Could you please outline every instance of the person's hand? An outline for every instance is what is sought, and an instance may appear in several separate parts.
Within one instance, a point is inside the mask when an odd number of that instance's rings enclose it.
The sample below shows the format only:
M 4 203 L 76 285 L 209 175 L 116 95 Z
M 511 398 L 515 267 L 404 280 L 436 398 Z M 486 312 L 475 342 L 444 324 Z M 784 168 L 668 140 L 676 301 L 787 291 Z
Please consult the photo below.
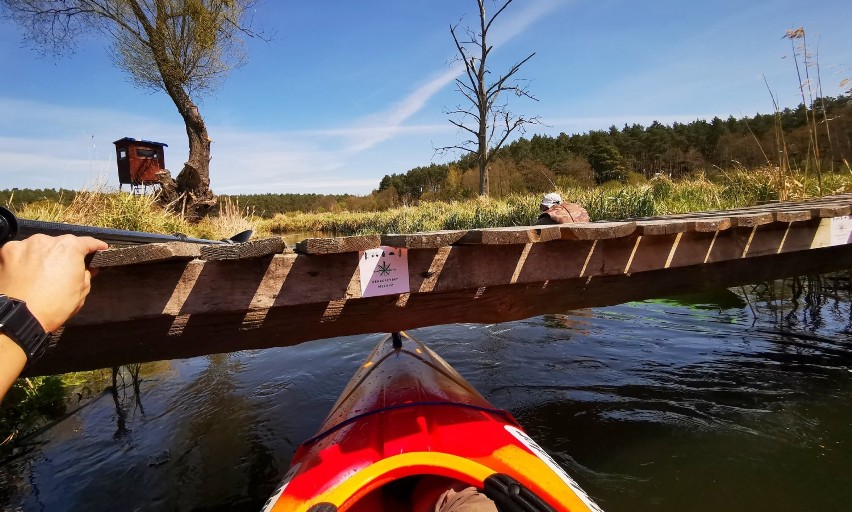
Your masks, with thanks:
M 28 308 L 46 331 L 50 332 L 59 328 L 82 307 L 90 288 L 91 273 L 85 268 L 84 258 L 87 254 L 108 248 L 106 243 L 90 237 L 34 235 L 22 241 L 10 241 L 0 248 L 0 293 L 26 302 Z

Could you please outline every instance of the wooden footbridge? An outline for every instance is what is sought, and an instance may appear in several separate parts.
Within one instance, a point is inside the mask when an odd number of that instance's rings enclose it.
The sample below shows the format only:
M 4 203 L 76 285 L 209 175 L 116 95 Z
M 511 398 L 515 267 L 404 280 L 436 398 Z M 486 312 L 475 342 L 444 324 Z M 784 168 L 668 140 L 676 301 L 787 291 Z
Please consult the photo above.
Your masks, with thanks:
M 203 246 L 181 243 L 155 244 L 98 252 L 91 265 L 100 269 L 84 309 L 55 338 L 47 354 L 30 370 L 31 374 L 58 373 L 131 363 L 297 344 L 309 340 L 459 322 L 495 323 L 586 307 L 610 305 L 636 300 L 852 267 L 851 213 L 852 193 L 798 203 L 780 203 L 760 207 L 625 221 L 309 239 L 289 248 L 279 237 L 226 246 Z

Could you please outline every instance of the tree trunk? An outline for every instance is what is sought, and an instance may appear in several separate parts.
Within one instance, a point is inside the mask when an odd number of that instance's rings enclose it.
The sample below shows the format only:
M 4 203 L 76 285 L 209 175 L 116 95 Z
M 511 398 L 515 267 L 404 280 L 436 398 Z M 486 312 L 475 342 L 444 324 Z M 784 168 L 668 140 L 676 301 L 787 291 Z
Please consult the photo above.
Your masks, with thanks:
M 216 202 L 216 198 L 210 189 L 209 171 L 210 153 L 210 141 L 204 121 L 182 82 L 183 76 L 178 65 L 166 50 L 163 40 L 164 34 L 168 33 L 166 26 L 168 22 L 165 10 L 158 8 L 152 25 L 137 1 L 132 1 L 128 3 L 139 22 L 144 26 L 150 42 L 149 47 L 163 81 L 163 87 L 174 103 L 185 124 L 189 146 L 189 157 L 183 168 L 174 181 L 177 198 L 170 200 L 168 193 L 161 195 L 161 200 L 168 203 L 183 214 L 189 220 L 198 220 L 209 212 Z
M 479 43 L 480 51 L 479 67 L 476 71 L 477 83 L 476 94 L 479 123 L 477 140 L 478 148 L 480 179 L 480 196 L 489 196 L 489 158 L 488 119 L 489 111 L 487 89 L 485 78 L 486 72 L 486 61 L 488 53 L 486 40 L 488 27 L 484 1 L 479 0 L 480 20 L 480 39 Z
M 480 196 L 489 196 L 490 190 L 489 191 L 490 185 L 488 163 L 488 152 L 487 141 L 481 140 L 485 137 L 480 136 L 480 152 L 478 160 L 479 166 L 480 186 L 479 192 Z
M 184 101 L 184 108 L 179 108 L 185 123 L 189 145 L 189 156 L 176 180 L 178 194 L 183 195 L 181 207 L 185 216 L 191 220 L 196 220 L 206 215 L 216 202 L 216 197 L 210 189 L 209 171 L 210 153 L 210 141 L 205 123 L 194 103 L 187 97 Z

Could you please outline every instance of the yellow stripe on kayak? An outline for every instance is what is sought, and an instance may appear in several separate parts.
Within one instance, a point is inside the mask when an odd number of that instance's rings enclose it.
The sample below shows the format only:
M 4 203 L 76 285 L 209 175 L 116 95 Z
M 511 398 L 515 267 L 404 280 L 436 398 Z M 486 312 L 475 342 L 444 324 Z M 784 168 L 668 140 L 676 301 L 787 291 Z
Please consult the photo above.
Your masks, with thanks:
M 414 475 L 439 475 L 459 480 L 481 488 L 485 479 L 498 472 L 513 475 L 557 510 L 575 512 L 592 510 L 549 467 L 536 456 L 517 446 L 507 445 L 494 452 L 488 459 L 491 468 L 473 460 L 449 454 L 434 452 L 416 452 L 400 454 L 386 458 L 358 471 L 341 484 L 306 501 L 298 500 L 285 494 L 273 508 L 272 512 L 297 511 L 307 511 L 310 507 L 319 503 L 329 503 L 341 508 L 352 505 L 372 491 L 391 481 Z M 525 478 L 517 477 L 525 474 Z
M 483 481 L 494 472 L 492 469 L 468 459 L 448 454 L 432 452 L 412 452 L 389 457 L 360 470 L 338 486 L 305 502 L 297 501 L 290 497 L 283 496 L 272 510 L 276 512 L 291 511 L 305 511 L 316 503 L 329 503 L 341 508 L 344 504 L 351 505 L 371 491 L 391 481 L 408 476 L 422 474 L 440 475 L 464 481 L 476 486 L 481 486 Z

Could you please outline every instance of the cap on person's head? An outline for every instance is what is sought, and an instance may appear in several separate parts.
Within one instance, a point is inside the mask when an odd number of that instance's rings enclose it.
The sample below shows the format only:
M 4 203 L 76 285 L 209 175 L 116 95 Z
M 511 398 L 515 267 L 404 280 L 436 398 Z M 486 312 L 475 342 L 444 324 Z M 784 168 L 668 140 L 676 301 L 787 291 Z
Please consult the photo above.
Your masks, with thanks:
M 541 206 L 544 207 L 549 208 L 557 204 L 561 204 L 562 200 L 561 196 L 557 193 L 547 193 L 543 198 L 541 202 Z

